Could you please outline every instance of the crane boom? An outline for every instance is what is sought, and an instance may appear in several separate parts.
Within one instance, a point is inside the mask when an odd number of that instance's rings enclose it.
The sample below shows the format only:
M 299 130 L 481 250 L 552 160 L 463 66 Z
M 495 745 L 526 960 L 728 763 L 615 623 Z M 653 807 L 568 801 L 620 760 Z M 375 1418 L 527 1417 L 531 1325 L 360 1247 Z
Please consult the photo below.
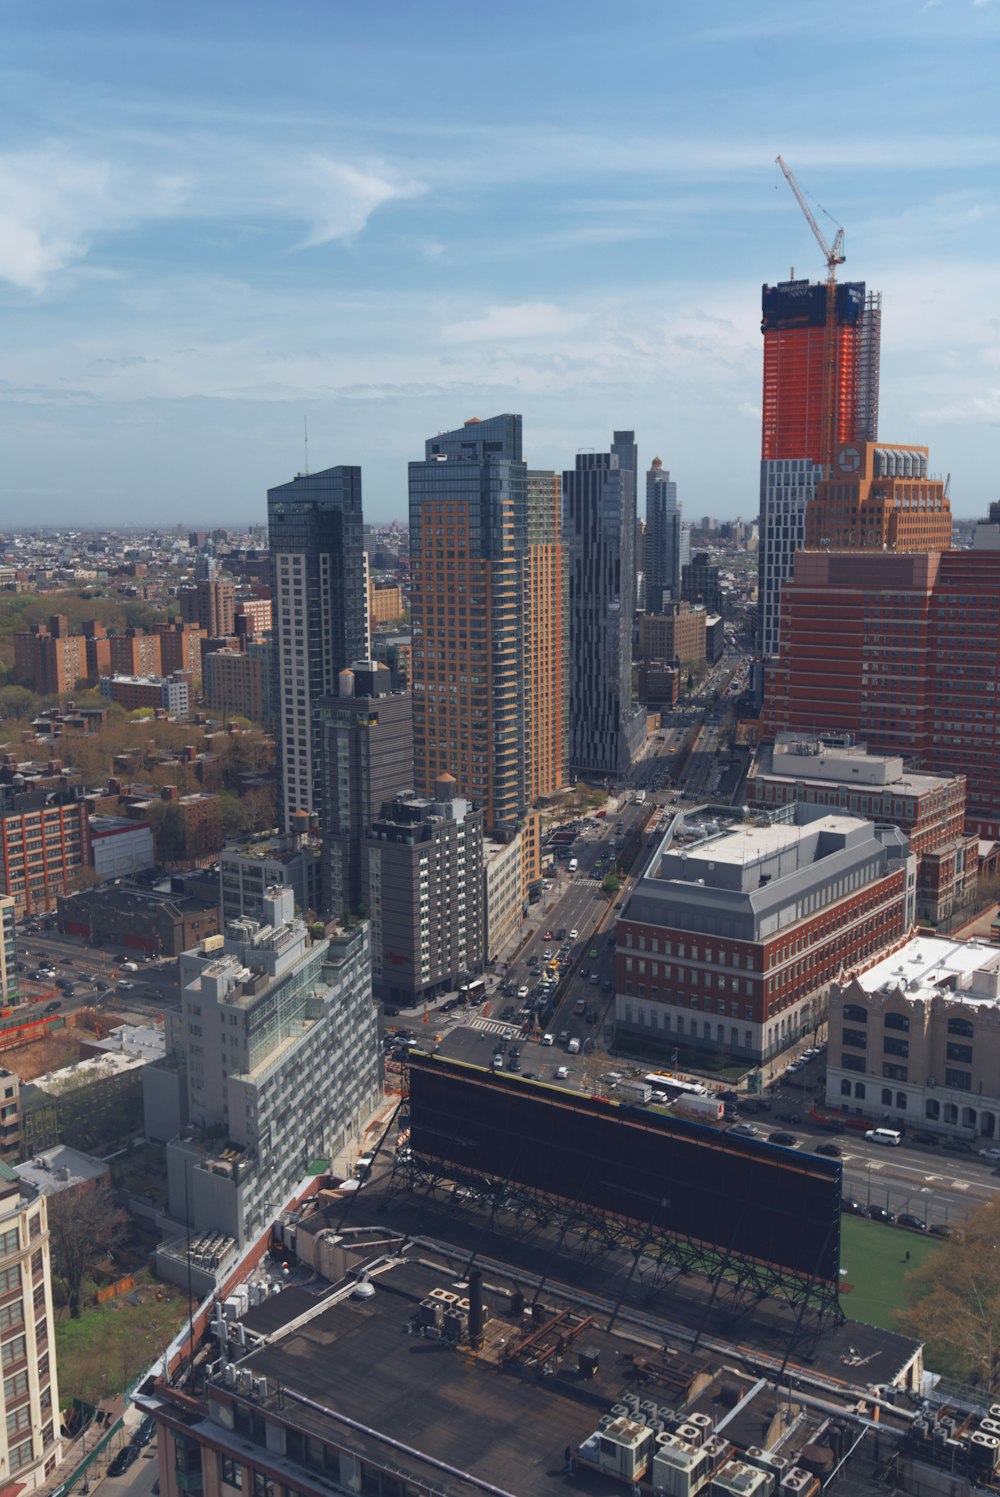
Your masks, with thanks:
M 844 263 L 844 230 L 838 226 L 832 248 L 828 245 L 791 169 L 779 154 L 776 159 L 822 251 L 827 264 L 828 276 L 834 279 L 836 265 Z

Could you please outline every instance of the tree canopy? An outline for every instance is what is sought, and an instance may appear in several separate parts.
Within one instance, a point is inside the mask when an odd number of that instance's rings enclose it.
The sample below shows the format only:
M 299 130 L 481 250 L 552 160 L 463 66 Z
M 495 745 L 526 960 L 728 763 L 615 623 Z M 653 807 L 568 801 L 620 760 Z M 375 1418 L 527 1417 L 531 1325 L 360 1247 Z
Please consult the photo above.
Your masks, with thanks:
M 925 1360 L 931 1369 L 957 1379 L 981 1385 L 993 1394 L 1000 1389 L 1000 1201 L 986 1206 L 970 1219 L 961 1238 L 950 1239 L 907 1278 L 912 1304 L 899 1315 L 900 1329 L 926 1342 Z

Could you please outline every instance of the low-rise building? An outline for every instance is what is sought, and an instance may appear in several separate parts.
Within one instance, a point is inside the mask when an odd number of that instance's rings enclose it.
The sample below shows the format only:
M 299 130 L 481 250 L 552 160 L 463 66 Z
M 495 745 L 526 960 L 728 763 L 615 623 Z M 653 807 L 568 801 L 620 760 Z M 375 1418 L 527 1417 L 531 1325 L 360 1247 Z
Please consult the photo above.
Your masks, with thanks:
M 21 1084 L 21 1160 L 29 1159 L 69 1138 L 93 1153 L 129 1138 L 143 1127 L 142 1071 L 149 1062 L 147 1055 L 117 1051 L 89 1057 Z
M 965 835 L 966 780 L 964 775 L 932 774 L 906 769 L 902 756 L 872 754 L 850 734 L 807 736 L 780 732 L 772 745 L 762 744 L 747 780 L 747 803 L 766 812 L 797 802 L 826 808 L 880 822 L 891 822 L 904 831 L 918 860 L 917 917 L 937 924 L 969 904 L 975 892 L 978 873 L 978 838 Z
M 209 901 L 171 887 L 171 880 L 153 888 L 132 884 L 91 889 L 58 899 L 58 921 L 60 930 L 93 943 L 102 943 L 139 954 L 160 957 L 176 957 L 205 938 L 217 934 L 219 929 L 219 908 L 217 900 Z
M 40 1194 L 50 1197 L 57 1195 L 81 1195 L 100 1186 L 110 1184 L 110 1167 L 105 1161 L 64 1144 L 60 1144 L 41 1152 L 15 1167 L 18 1177 L 35 1188 Z
M 233 920 L 247 917 L 258 920 L 262 918 L 264 897 L 271 888 L 287 886 L 293 890 L 296 911 L 302 916 L 318 913 L 322 907 L 322 847 L 309 812 L 295 812 L 292 817 L 293 827 L 287 836 L 262 836 L 238 848 L 225 847 L 220 856 L 221 929 Z
M 671 707 L 677 704 L 680 698 L 681 671 L 672 664 L 652 660 L 639 662 L 637 687 L 639 700 L 648 706 Z
M 127 877 L 154 866 L 154 854 L 152 828 L 147 823 L 121 817 L 103 816 L 90 816 L 89 830 L 91 865 L 101 881 Z
M 843 970 L 872 963 L 907 937 L 915 916 L 916 861 L 899 829 L 800 805 L 787 808 L 780 819 L 725 822 L 698 816 L 673 819 L 617 924 L 616 1022 L 619 1030 L 674 1049 L 684 1047 L 760 1063 L 816 1029 L 824 1014 L 828 986 Z
M 693 607 L 689 602 L 677 602 L 667 605 L 661 613 L 640 615 L 638 622 L 638 660 L 661 661 L 670 664 L 692 665 L 703 664 L 706 658 L 706 613 L 704 609 Z
M 191 697 L 191 677 L 188 671 L 174 671 L 169 678 L 154 674 L 140 675 L 109 675 L 100 677 L 99 688 L 101 696 L 113 701 L 129 711 L 148 709 L 163 712 L 172 717 L 186 718 L 190 715 Z
M 829 1106 L 842 1111 L 965 1137 L 1000 1138 L 1000 952 L 991 944 L 918 935 L 878 964 L 830 986 L 826 1097 Z

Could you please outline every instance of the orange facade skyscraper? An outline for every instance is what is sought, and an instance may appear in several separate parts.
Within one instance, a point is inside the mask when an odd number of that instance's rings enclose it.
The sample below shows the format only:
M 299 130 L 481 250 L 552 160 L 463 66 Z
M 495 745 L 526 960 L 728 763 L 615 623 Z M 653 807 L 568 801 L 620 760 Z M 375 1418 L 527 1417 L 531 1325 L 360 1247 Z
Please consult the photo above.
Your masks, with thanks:
M 409 464 L 413 712 L 415 775 L 418 788 L 429 794 L 440 774 L 454 774 L 459 792 L 483 805 L 488 832 L 501 837 L 514 835 L 533 799 L 562 783 L 562 764 L 554 765 L 566 737 L 551 720 L 562 707 L 554 698 L 559 667 L 548 668 L 549 655 L 563 649 L 561 571 L 552 548 L 559 546 L 558 491 L 543 479 L 532 483 L 533 502 L 529 503 L 528 471 L 522 456 L 521 416 L 505 415 L 475 421 L 427 440 L 424 460 Z

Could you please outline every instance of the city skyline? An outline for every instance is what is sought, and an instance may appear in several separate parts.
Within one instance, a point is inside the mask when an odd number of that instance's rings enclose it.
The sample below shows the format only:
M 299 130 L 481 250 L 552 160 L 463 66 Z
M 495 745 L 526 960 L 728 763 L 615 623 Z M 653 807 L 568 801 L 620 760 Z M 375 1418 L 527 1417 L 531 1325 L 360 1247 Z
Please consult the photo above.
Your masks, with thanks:
M 848 6 L 836 23 L 784 3 L 715 6 L 710 17 L 630 3 L 612 24 L 594 3 L 574 8 L 574 22 L 514 3 L 501 34 L 439 0 L 418 13 L 392 3 L 387 24 L 310 1 L 249 13 L 225 1 L 211 10 L 104 7 L 84 23 L 69 5 L 14 6 L 8 16 L 0 295 L 8 334 L 0 366 L 7 509 L 60 525 L 103 514 L 110 524 L 169 514 L 183 523 L 208 513 L 218 524 L 263 518 L 264 492 L 304 465 L 303 417 L 310 421 L 310 468 L 362 465 L 370 523 L 406 517 L 406 459 L 427 433 L 499 409 L 524 413 L 527 462 L 562 472 L 607 429 L 635 429 L 642 472 L 657 454 L 682 483 L 688 513 L 747 518 L 756 512 L 760 407 L 759 287 L 789 273 L 820 279 L 822 258 L 772 158 L 781 150 L 806 188 L 847 230 L 845 277 L 884 291 L 881 435 L 891 443 L 919 434 L 952 477 L 957 516 L 984 514 L 994 493 L 991 440 L 1000 410 L 996 330 L 981 313 L 1000 289 L 992 248 L 997 160 L 989 44 L 1000 36 L 1000 6 L 984 4 Z M 888 60 L 875 91 L 858 59 L 859 36 Z M 634 89 L 635 60 L 648 58 L 670 87 Z M 308 77 L 336 79 L 313 100 Z

